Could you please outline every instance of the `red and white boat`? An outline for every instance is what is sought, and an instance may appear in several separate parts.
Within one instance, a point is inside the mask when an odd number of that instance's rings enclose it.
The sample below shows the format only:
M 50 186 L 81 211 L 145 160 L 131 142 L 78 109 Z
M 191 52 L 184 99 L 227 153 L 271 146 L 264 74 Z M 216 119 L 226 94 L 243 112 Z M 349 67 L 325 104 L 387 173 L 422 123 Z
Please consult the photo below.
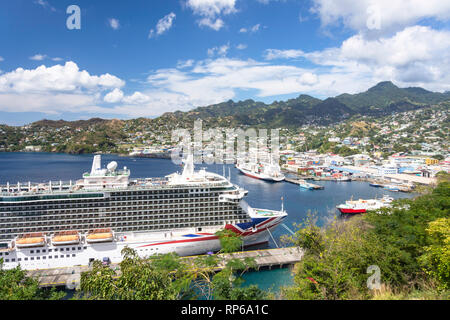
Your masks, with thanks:
M 390 206 L 394 199 L 385 195 L 382 199 L 370 199 L 364 200 L 366 199 L 352 200 L 346 201 L 345 204 L 338 205 L 337 208 L 342 214 L 350 214 L 365 213 L 369 211 L 376 210 L 381 208 Z

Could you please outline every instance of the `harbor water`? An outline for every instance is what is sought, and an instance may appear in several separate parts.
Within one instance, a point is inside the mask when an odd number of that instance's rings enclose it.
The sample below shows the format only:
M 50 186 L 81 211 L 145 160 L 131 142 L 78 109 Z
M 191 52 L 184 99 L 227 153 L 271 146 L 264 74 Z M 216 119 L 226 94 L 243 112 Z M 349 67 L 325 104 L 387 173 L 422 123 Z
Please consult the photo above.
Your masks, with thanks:
M 204 165 L 196 165 L 196 169 L 205 168 L 209 171 L 230 177 L 232 183 L 237 184 L 250 192 L 245 199 L 251 207 L 280 210 L 282 205 L 289 215 L 284 223 L 287 228 L 280 226 L 274 231 L 268 244 L 258 248 L 275 248 L 283 245 L 280 241 L 281 236 L 290 234 L 288 230 L 296 231 L 295 224 L 299 224 L 310 214 L 314 214 L 317 218 L 317 225 L 322 226 L 339 214 L 335 207 L 349 199 L 370 198 L 380 198 L 384 195 L 388 195 L 394 198 L 405 197 L 412 197 L 413 194 L 400 193 L 372 187 L 367 182 L 355 181 L 349 182 L 317 181 L 313 183 L 324 186 L 324 190 L 312 190 L 302 189 L 298 185 L 286 182 L 271 183 L 248 177 L 242 174 L 232 165 L 213 164 L 209 165 Z M 0 184 L 23 182 L 39 182 L 76 180 L 80 179 L 82 174 L 91 170 L 93 155 L 75 155 L 48 153 L 0 153 Z M 166 159 L 158 159 L 123 157 L 115 155 L 102 155 L 102 166 L 111 161 L 116 161 L 121 169 L 124 165 L 131 170 L 131 178 L 146 177 L 161 177 L 177 171 L 181 172 L 182 167 Z M 287 285 L 292 281 L 289 268 L 249 272 L 245 277 L 245 285 L 256 284 L 262 289 L 277 292 L 280 286 Z

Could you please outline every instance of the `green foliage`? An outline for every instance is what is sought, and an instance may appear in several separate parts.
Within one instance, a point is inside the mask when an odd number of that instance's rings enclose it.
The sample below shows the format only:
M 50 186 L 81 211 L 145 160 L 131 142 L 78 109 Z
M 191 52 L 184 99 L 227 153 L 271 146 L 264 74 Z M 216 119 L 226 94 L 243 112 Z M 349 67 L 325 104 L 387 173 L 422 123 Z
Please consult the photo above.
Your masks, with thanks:
M 231 230 L 225 229 L 216 232 L 216 236 L 218 236 L 221 246 L 222 247 L 221 252 L 228 253 L 240 250 L 242 248 L 243 242 L 242 238 L 237 234 Z
M 54 289 L 45 289 L 39 287 L 39 282 L 35 279 L 27 276 L 27 272 L 18 267 L 7 270 L 3 269 L 3 258 L 0 258 L 0 300 L 57 300 L 62 299 L 65 295 L 65 293 Z
M 440 179 L 439 185 L 431 192 L 411 200 L 407 199 L 397 200 L 391 208 L 387 208 L 361 216 L 357 216 L 345 221 L 335 221 L 323 229 L 319 229 L 309 217 L 304 228 L 298 230 L 294 236 L 290 237 L 291 242 L 305 249 L 304 258 L 296 265 L 294 278 L 295 286 L 283 289 L 284 296 L 289 299 L 363 299 L 384 297 L 389 298 L 420 298 L 420 292 L 424 292 L 423 298 L 435 297 L 440 298 L 447 297 L 450 281 L 450 186 L 447 175 Z M 380 267 L 383 290 L 370 290 L 367 286 L 367 268 L 372 265 Z
M 164 300 L 205 298 L 210 299 L 261 299 L 267 296 L 265 292 L 253 286 L 245 287 L 239 287 L 242 283 L 242 275 L 255 265 L 253 259 L 227 259 L 225 264 L 223 255 L 210 255 L 194 257 L 182 258 L 173 253 L 153 256 L 147 259 L 140 258 L 135 251 L 126 247 L 122 252 L 124 257 L 120 265 L 120 271 L 104 265 L 99 261 L 94 261 L 91 270 L 81 275 L 81 299 L 134 300 Z
M 81 278 L 81 288 L 87 295 L 90 299 L 125 300 L 171 300 L 176 299 L 182 290 L 185 278 L 176 278 L 177 273 L 172 269 L 178 263 L 174 262 L 174 256 L 164 256 L 161 260 L 155 259 L 148 260 L 140 258 L 134 250 L 125 247 L 122 252 L 123 256 L 123 260 L 120 264 L 120 274 L 108 266 L 104 266 L 100 261 L 96 260 L 92 266 L 92 270 L 82 273 Z
M 440 218 L 429 223 L 426 230 L 428 234 L 430 245 L 426 246 L 424 254 L 419 259 L 423 267 L 427 272 L 429 274 L 436 279 L 441 289 L 450 289 L 450 218 Z

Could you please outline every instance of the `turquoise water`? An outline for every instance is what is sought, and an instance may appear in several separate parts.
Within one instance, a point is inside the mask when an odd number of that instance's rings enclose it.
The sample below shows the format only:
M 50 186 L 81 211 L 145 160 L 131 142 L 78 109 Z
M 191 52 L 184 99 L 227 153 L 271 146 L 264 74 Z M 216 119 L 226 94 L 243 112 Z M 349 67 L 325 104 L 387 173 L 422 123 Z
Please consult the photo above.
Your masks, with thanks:
M 279 292 L 281 287 L 291 286 L 293 278 L 292 271 L 292 267 L 279 268 L 276 267 L 270 270 L 266 270 L 254 271 L 244 274 L 243 278 L 244 282 L 241 287 L 246 287 L 252 285 L 257 285 L 261 289 L 267 292 L 271 292 L 275 294 L 275 297 Z
M 323 190 L 310 190 L 302 189 L 297 185 L 285 182 L 271 183 L 251 178 L 241 174 L 231 165 L 197 165 L 196 168 L 205 167 L 210 171 L 221 174 L 225 171 L 226 175 L 231 174 L 231 182 L 237 184 L 249 191 L 246 201 L 253 207 L 280 210 L 282 203 L 282 196 L 284 208 L 289 214 L 284 223 L 288 228 L 295 231 L 295 224 L 301 223 L 306 217 L 308 213 L 314 213 L 318 219 L 317 223 L 320 227 L 337 216 L 336 206 L 350 199 L 381 197 L 386 194 L 395 198 L 404 197 L 412 197 L 412 194 L 398 193 L 372 187 L 367 182 L 344 182 L 320 181 L 315 183 L 325 186 Z M 44 182 L 62 180 L 75 180 L 80 179 L 83 173 L 91 170 L 93 155 L 75 155 L 44 153 L 0 153 L 0 184 L 23 182 Z M 112 161 L 117 161 L 120 169 L 124 166 L 131 170 L 131 178 L 144 177 L 161 177 L 177 171 L 181 171 L 181 167 L 168 160 L 158 159 L 122 157 L 115 155 L 102 155 L 102 162 L 103 166 Z M 278 290 L 280 285 L 285 285 L 291 281 L 290 273 L 288 268 L 267 271 L 251 272 L 245 276 L 246 284 L 257 284 L 260 288 Z M 269 243 L 258 248 L 275 248 L 281 246 L 280 237 L 289 233 L 285 228 L 280 227 L 272 233 L 275 240 L 270 239 Z

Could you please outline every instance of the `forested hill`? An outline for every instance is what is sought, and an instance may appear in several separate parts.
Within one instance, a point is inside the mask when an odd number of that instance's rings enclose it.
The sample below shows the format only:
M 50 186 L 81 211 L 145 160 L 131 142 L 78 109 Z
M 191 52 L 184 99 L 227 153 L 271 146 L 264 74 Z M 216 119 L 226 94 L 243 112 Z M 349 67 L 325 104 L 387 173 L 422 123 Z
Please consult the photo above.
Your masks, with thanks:
M 275 101 L 269 104 L 250 99 L 236 102 L 231 100 L 217 104 L 196 108 L 186 112 L 178 111 L 165 113 L 161 116 L 153 119 L 141 118 L 125 120 L 93 118 L 88 120 L 69 121 L 59 120 L 40 120 L 29 125 L 33 130 L 67 128 L 81 130 L 99 131 L 103 130 L 109 134 L 119 131 L 125 126 L 129 130 L 141 131 L 143 127 L 155 127 L 169 129 L 177 127 L 191 126 L 195 120 L 202 119 L 207 126 L 226 127 L 248 126 L 274 128 L 297 128 L 303 125 L 330 125 L 357 116 L 373 116 L 382 117 L 393 113 L 413 110 L 438 104 L 442 102 L 450 103 L 450 92 L 441 93 L 428 91 L 419 87 L 399 88 L 390 81 L 381 82 L 364 92 L 353 94 L 343 94 L 322 100 L 308 95 L 302 94 L 296 98 L 283 101 Z M 0 129 L 6 133 L 10 131 L 11 127 L 0 124 Z
M 164 113 L 160 118 L 180 122 L 190 122 L 199 118 L 212 125 L 230 126 L 245 125 L 275 127 L 293 127 L 308 124 L 315 124 L 324 125 L 338 122 L 356 115 L 381 116 L 397 112 L 412 110 L 450 100 L 450 92 L 441 93 L 428 91 L 419 87 L 399 88 L 389 81 L 385 81 L 378 84 L 364 92 L 356 94 L 343 94 L 323 100 L 303 94 L 296 98 L 285 101 L 275 101 L 270 104 L 248 100 L 235 102 L 231 100 L 221 103 L 204 107 L 200 107 L 187 112 Z

